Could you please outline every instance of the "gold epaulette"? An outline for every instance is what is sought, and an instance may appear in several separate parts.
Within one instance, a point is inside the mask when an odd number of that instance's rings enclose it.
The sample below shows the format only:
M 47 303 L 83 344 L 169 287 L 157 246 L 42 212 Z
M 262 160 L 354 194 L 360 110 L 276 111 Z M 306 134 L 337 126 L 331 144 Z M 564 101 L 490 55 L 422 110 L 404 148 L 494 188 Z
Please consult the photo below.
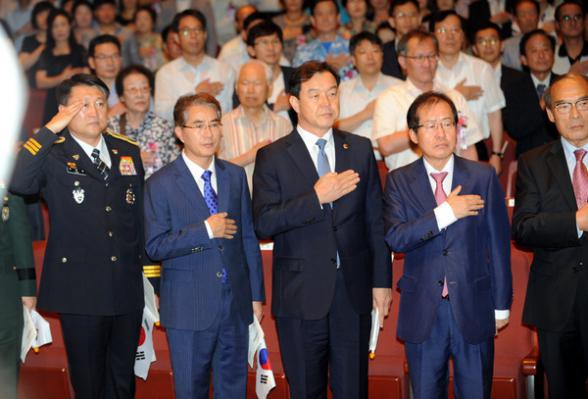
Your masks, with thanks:
M 42 147 L 42 146 L 35 138 L 31 137 L 23 144 L 23 148 L 24 148 L 31 153 L 31 155 L 35 156 Z
M 135 141 L 124 135 L 119 134 L 108 128 L 106 130 L 106 134 L 107 134 L 113 137 L 124 141 L 136 146 L 139 146 L 138 142 Z
M 159 265 L 144 265 L 143 268 L 143 272 L 146 278 L 159 278 L 161 275 L 161 266 Z

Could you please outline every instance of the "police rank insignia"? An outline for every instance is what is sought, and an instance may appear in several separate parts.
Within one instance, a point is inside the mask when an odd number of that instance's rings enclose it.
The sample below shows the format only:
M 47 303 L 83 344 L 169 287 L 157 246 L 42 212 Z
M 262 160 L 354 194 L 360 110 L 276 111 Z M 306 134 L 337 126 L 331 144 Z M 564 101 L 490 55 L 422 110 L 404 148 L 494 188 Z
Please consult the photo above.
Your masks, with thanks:
M 133 160 L 133 158 L 129 156 L 121 156 L 120 159 L 119 166 L 119 170 L 122 176 L 128 176 L 137 175 L 137 174 Z
M 85 191 L 84 189 L 80 187 L 76 187 L 72 192 L 73 196 L 74 199 L 77 204 L 81 204 L 84 201 L 85 197 Z
M 10 211 L 7 203 L 9 199 L 8 195 L 7 197 L 6 195 L 3 199 L 4 204 L 2 208 L 2 220 L 3 222 L 7 222 L 9 218 L 10 214 Z
M 126 191 L 125 195 L 125 199 L 127 203 L 127 204 L 132 205 L 135 203 L 136 197 L 132 187 L 129 187 Z

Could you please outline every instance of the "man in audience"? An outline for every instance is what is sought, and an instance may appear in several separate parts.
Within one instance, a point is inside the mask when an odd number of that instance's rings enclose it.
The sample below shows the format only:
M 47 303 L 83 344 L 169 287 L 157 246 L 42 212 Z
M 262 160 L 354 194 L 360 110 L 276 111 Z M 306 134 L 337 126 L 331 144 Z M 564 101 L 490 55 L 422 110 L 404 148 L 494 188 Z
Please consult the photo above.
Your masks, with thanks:
M 377 99 L 374 110 L 372 138 L 377 141 L 380 153 L 385 159 L 388 170 L 393 170 L 410 163 L 417 159 L 420 155 L 410 144 L 406 115 L 410 105 L 418 95 L 431 90 L 442 92 L 449 96 L 456 105 L 460 119 L 458 142 L 456 149 L 458 154 L 466 158 L 476 160 L 477 156 L 474 144 L 482 139 L 482 134 L 477 124 L 475 116 L 469 107 L 465 99 L 460 93 L 441 84 L 434 80 L 437 67 L 438 47 L 436 38 L 431 34 L 419 31 L 413 31 L 403 36 L 398 47 L 400 64 L 406 72 L 406 81 L 401 84 L 393 86 L 382 93 Z
M 257 13 L 255 7 L 248 4 L 246 4 L 237 9 L 235 16 L 235 25 L 237 29 L 237 35 L 233 38 L 223 45 L 218 56 L 218 60 L 224 62 L 232 67 L 235 71 L 239 70 L 241 64 L 247 61 L 249 57 L 248 56 L 246 46 L 247 32 L 248 26 L 243 26 L 246 20 L 249 24 L 254 21 L 251 19 L 247 20 L 249 16 L 255 13 L 256 15 L 255 19 L 262 19 L 261 15 Z
M 164 272 L 161 281 L 161 320 L 166 329 L 172 362 L 175 394 L 178 399 L 208 399 L 212 374 L 215 398 L 222 399 L 246 398 L 247 387 L 248 326 L 254 317 L 261 322 L 264 297 L 263 272 L 259 246 L 253 227 L 250 198 L 245 174 L 242 168 L 215 157 L 222 134 L 220 105 L 210 94 L 201 94 L 181 96 L 174 108 L 175 133 L 185 146 L 182 154 L 172 163 L 157 172 L 148 180 L 145 192 L 146 250 L 152 258 L 163 261 Z
M 109 118 L 120 114 L 125 111 L 125 106 L 120 101 L 115 89 L 115 80 L 121 68 L 122 63 L 121 52 L 121 46 L 119 40 L 115 36 L 108 34 L 103 34 L 92 39 L 89 45 L 89 52 L 88 63 L 94 74 L 105 83 L 108 88 L 110 93 L 108 99 L 109 110 L 108 113 Z
M 411 141 L 417 145 L 424 156 L 405 167 L 392 171 L 387 178 L 385 198 L 386 241 L 392 251 L 405 253 L 403 274 L 398 283 L 401 294 L 397 334 L 404 343 L 414 398 L 447 398 L 449 374 L 449 359 L 453 360 L 456 397 L 491 399 L 494 352 L 494 341 L 497 331 L 508 325 L 513 294 L 511 272 L 509 223 L 502 189 L 494 171 L 486 165 L 456 157 L 458 113 L 450 98 L 438 92 L 427 92 L 417 97 L 408 110 L 407 117 Z
M 337 128 L 371 139 L 372 135 L 372 122 L 376 98 L 389 87 L 401 83 L 399 79 L 385 75 L 381 71 L 383 61 L 382 42 L 375 34 L 368 32 L 361 32 L 352 37 L 350 41 L 350 49 L 354 65 L 359 75 L 355 78 L 341 83 L 339 91 L 340 101 L 340 113 Z M 377 159 L 382 159 L 377 149 L 377 142 L 372 140 Z
M 312 25 L 316 32 L 317 38 L 310 42 L 302 45 L 298 47 L 292 63 L 295 68 L 308 61 L 324 61 L 337 71 L 342 80 L 353 78 L 355 74 L 349 53 L 348 41 L 338 34 L 339 14 L 337 3 L 335 0 L 317 0 L 313 5 L 311 9 L 312 13 L 311 20 Z
M 521 63 L 528 71 L 533 82 L 537 97 L 537 101 L 541 101 L 545 91 L 551 84 L 557 76 L 552 71 L 554 60 L 555 39 L 542 30 L 538 29 L 525 34 L 522 39 L 520 45 Z
M 432 16 L 430 23 L 430 29 L 435 35 L 439 43 L 440 60 L 435 77 L 435 81 L 453 88 L 461 93 L 466 99 L 476 118 L 476 121 L 482 132 L 482 139 L 476 143 L 479 159 L 490 163 L 495 169 L 497 173 L 501 172 L 503 137 L 502 115 L 500 111 L 505 105 L 504 95 L 493 75 L 492 69 L 487 63 L 461 51 L 465 38 L 461 18 L 453 11 L 444 11 Z M 488 155 L 484 140 L 491 136 L 491 156 Z
M 556 8 L 555 14 L 556 24 L 556 29 L 561 37 L 561 44 L 556 48 L 555 55 L 555 61 L 553 67 L 553 71 L 558 74 L 564 74 L 568 72 L 573 72 L 588 75 L 588 42 L 584 41 L 584 23 L 582 3 L 575 0 L 567 0 Z
M 380 180 L 370 140 L 332 128 L 339 114 L 338 74 L 324 62 L 311 61 L 298 68 L 291 79 L 290 101 L 298 116 L 298 126 L 288 135 L 258 150 L 253 181 L 253 209 L 256 232 L 259 238 L 272 238 L 274 242 L 274 277 L 272 310 L 276 318 L 281 353 L 292 399 L 325 398 L 329 384 L 336 399 L 367 399 L 368 347 L 372 308 L 378 309 L 380 323 L 388 312 L 391 296 L 391 270 L 389 252 L 384 241 Z
M 520 34 L 507 39 L 503 43 L 502 63 L 508 67 L 518 70 L 522 70 L 520 59 L 520 42 L 524 34 L 533 30 L 537 29 L 539 21 L 540 7 L 536 0 L 519 0 L 515 3 L 514 14 L 515 20 L 520 30 Z
M 106 34 L 116 36 L 120 43 L 125 41 L 129 37 L 132 32 L 128 29 L 121 25 L 116 21 L 117 11 L 117 6 L 115 0 L 96 0 L 94 3 L 94 12 L 96 20 L 98 24 L 98 30 L 99 34 Z
M 163 52 L 167 62 L 169 62 L 181 57 L 182 53 L 178 41 L 177 32 L 173 32 L 171 25 L 167 25 L 161 32 Z
M 240 102 L 239 106 L 222 117 L 222 138 L 219 150 L 219 157 L 230 161 L 245 168 L 249 185 L 251 187 L 256 154 L 260 148 L 284 136 L 293 130 L 289 119 L 280 116 L 273 112 L 267 107 L 266 103 L 272 87 L 272 72 L 268 65 L 258 60 L 250 60 L 241 66 L 235 89 Z
M 272 77 L 271 91 L 267 101 L 268 104 L 273 111 L 279 115 L 295 121 L 295 114 L 293 111 L 294 118 L 289 114 L 290 107 L 287 94 L 289 85 L 289 78 L 293 72 L 293 68 L 280 65 L 280 61 L 283 57 L 283 39 L 281 27 L 270 21 L 264 21 L 249 28 L 247 39 L 247 51 L 252 58 L 263 62 L 271 69 Z
M 391 26 L 395 28 L 396 32 L 395 39 L 383 45 L 383 62 L 382 71 L 383 73 L 400 79 L 404 79 L 404 75 L 398 62 L 397 49 L 398 42 L 404 35 L 413 30 L 419 29 L 421 22 L 419 3 L 415 0 L 396 0 L 390 6 L 390 16 L 388 20 Z
M 527 153 L 518 159 L 517 187 L 512 232 L 513 238 L 520 244 L 533 250 L 534 256 L 526 294 L 523 322 L 537 328 L 542 362 L 547 376 L 550 398 L 584 399 L 586 394 L 586 380 L 588 372 L 588 271 L 586 266 L 588 219 L 588 177 L 586 152 L 588 147 L 588 81 L 584 75 L 567 74 L 552 84 L 545 93 L 546 110 L 550 120 L 554 122 L 561 138 Z
M 513 139 L 517 141 L 516 150 L 517 156 L 526 151 L 550 141 L 549 133 L 543 119 L 544 114 L 538 102 L 532 80 L 529 75 L 501 64 L 500 52 L 502 45 L 499 26 L 488 22 L 484 24 L 479 24 L 474 36 L 473 53 L 490 64 L 493 68 L 495 77 L 504 93 L 506 105 L 501 111 L 504 128 Z
M 170 121 L 173 121 L 173 108 L 178 98 L 184 94 L 205 92 L 214 96 L 219 102 L 224 113 L 232 109 L 231 96 L 234 84 L 234 73 L 230 67 L 206 55 L 204 49 L 207 35 L 206 26 L 206 21 L 203 14 L 196 10 L 189 9 L 176 15 L 173 24 L 173 30 L 178 33 L 179 43 L 182 50 L 182 56 L 160 68 L 156 75 L 155 90 L 155 110 L 156 114 Z
M 18 155 L 12 186 L 12 191 L 26 195 L 41 192 L 48 205 L 51 225 L 44 262 L 39 294 L 39 308 L 59 314 L 68 361 L 68 371 L 76 398 L 133 398 L 135 391 L 134 364 L 144 305 L 142 266 L 144 260 L 143 197 L 144 174 L 138 144 L 125 137 L 106 131 L 108 87 L 94 75 L 78 74 L 60 84 L 57 89 L 59 112 L 36 134 L 24 144 Z

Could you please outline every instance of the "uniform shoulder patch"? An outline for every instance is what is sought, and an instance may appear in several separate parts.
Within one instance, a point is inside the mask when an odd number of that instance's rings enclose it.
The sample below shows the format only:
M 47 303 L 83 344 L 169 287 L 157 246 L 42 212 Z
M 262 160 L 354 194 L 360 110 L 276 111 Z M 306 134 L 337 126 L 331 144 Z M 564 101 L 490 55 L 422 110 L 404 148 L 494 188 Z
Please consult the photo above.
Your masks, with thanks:
M 66 141 L 65 137 L 61 136 L 53 143 L 56 144 L 60 144 L 65 142 Z
M 107 128 L 106 130 L 106 134 L 115 138 L 129 143 L 138 147 L 139 146 L 138 142 L 135 141 L 124 135 L 122 135 L 113 131 L 113 130 Z

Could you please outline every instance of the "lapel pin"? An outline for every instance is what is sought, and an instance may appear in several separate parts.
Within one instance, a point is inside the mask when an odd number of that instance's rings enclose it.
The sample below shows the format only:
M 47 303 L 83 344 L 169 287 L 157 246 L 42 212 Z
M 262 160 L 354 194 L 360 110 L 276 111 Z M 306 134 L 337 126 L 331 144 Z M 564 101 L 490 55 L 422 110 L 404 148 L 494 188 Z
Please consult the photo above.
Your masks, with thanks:
M 72 157 L 74 160 L 78 160 L 80 159 L 80 155 L 79 154 L 76 154 L 72 155 Z
M 343 149 L 347 150 L 350 147 L 348 143 L 343 143 Z
M 116 149 L 112 149 L 112 153 L 116 155 L 118 155 L 118 150 Z

